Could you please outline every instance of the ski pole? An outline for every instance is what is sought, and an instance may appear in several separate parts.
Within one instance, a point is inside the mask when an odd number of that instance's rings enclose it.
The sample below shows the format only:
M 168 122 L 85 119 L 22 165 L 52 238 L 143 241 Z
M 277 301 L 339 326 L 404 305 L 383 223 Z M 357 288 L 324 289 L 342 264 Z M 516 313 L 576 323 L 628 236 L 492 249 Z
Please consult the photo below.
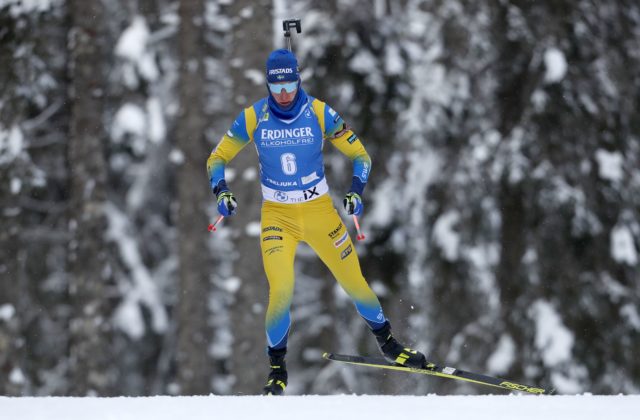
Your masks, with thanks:
M 209 223 L 208 230 L 210 232 L 214 232 L 217 230 L 216 225 L 224 219 L 224 215 L 220 215 L 214 223 L 210 224 Z
M 357 216 L 354 213 L 353 217 L 354 223 L 356 227 L 357 233 L 356 239 L 359 241 L 361 241 L 365 239 L 365 235 L 361 233 L 361 232 Z

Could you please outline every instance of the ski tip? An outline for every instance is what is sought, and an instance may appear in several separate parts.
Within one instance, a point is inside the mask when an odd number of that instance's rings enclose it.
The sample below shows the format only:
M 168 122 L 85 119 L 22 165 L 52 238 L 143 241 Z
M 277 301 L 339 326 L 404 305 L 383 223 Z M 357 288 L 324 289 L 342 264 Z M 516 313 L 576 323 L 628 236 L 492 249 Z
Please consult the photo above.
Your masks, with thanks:
M 329 359 L 330 357 L 330 353 L 326 352 L 324 352 L 322 356 L 323 359 Z

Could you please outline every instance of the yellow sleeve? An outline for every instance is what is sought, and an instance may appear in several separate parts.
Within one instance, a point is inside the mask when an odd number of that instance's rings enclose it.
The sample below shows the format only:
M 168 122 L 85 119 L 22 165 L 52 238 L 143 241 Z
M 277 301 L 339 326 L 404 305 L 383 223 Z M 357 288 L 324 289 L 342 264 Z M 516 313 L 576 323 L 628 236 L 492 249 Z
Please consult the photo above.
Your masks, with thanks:
M 210 176 L 218 165 L 227 165 L 249 142 L 242 142 L 235 139 L 227 134 L 226 133 L 213 151 L 212 151 L 207 160 L 207 170 Z

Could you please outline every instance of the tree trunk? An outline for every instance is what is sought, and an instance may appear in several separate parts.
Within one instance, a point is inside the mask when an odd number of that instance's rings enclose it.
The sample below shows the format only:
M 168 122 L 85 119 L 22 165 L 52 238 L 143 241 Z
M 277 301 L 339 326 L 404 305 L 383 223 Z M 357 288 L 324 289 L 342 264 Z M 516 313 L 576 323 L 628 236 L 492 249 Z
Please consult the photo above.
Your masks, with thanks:
M 11 381 L 11 376 L 23 371 L 24 358 L 19 356 L 24 353 L 24 323 L 25 315 L 22 310 L 25 302 L 29 297 L 25 286 L 26 280 L 20 259 L 25 244 L 20 239 L 23 222 L 22 210 L 18 206 L 18 197 L 10 189 L 9 180 L 13 178 L 12 171 L 19 173 L 20 164 L 17 159 L 0 163 L 0 178 L 7 181 L 0 188 L 0 208 L 4 209 L 0 217 L 0 395 L 15 396 L 21 395 L 24 389 L 24 381 Z M 18 47 L 6 42 L 0 49 L 0 78 L 3 82 L 3 87 L 19 84 L 19 80 L 12 67 L 14 50 Z M 14 100 L 0 112 L 0 132 L 13 129 L 18 130 L 18 120 L 25 112 L 24 101 Z M 1 104 L 6 96 L 2 94 L 0 100 Z
M 239 205 L 238 214 L 229 220 L 229 225 L 237 229 L 238 236 L 235 241 L 237 253 L 242 257 L 235 265 L 235 275 L 241 279 L 242 285 L 238 290 L 232 314 L 234 341 L 234 354 L 243 356 L 231 367 L 236 379 L 233 393 L 254 394 L 259 392 L 268 372 L 268 364 L 265 354 L 265 342 L 264 321 L 268 292 L 268 287 L 261 260 L 259 237 L 247 233 L 246 226 L 259 220 L 261 203 L 257 158 L 252 145 L 242 151 L 231 164 L 238 169 L 239 176 L 230 182 L 231 188 L 235 192 Z M 251 69 L 264 73 L 264 67 L 267 56 L 272 46 L 272 13 L 270 0 L 261 0 L 257 2 L 243 0 L 233 2 L 230 16 L 240 16 L 233 29 L 230 61 L 234 88 L 232 94 L 236 114 L 260 98 L 266 96 L 266 89 L 263 83 L 257 84 L 245 76 L 245 72 Z M 244 9 L 246 13 L 238 13 Z
M 105 52 L 104 10 L 100 0 L 74 0 L 69 4 L 72 26 L 70 43 L 71 113 L 68 160 L 70 171 L 70 229 L 73 237 L 69 244 L 69 292 L 74 310 L 70 328 L 71 339 L 70 346 L 71 365 L 70 372 L 72 383 L 70 390 L 73 395 L 97 394 L 102 395 L 114 395 L 114 374 L 109 370 L 111 354 L 110 349 L 112 327 L 109 321 L 111 309 L 106 297 L 106 286 L 111 278 L 107 249 L 104 239 L 106 226 L 105 209 L 107 171 L 103 147 L 106 136 L 103 124 L 103 94 L 105 86 L 104 72 L 108 65 Z
M 20 268 L 20 242 L 17 234 L 19 229 L 11 228 L 8 218 L 1 218 L 0 224 L 0 272 L 0 395 L 13 396 L 21 396 L 23 389 L 24 381 L 15 381 L 10 377 L 23 372 L 22 366 L 24 358 L 19 356 L 24 353 L 23 324 L 23 302 L 29 298 L 25 285 L 27 280 Z
M 209 323 L 208 297 L 210 290 L 206 253 L 206 214 L 201 204 L 207 201 L 208 190 L 205 173 L 205 161 L 208 154 L 208 146 L 205 141 L 204 132 L 206 123 L 204 111 L 203 15 L 204 5 L 202 0 L 180 1 L 179 12 L 180 18 L 179 41 L 180 73 L 179 92 L 181 111 L 176 129 L 177 147 L 182 153 L 184 160 L 178 169 L 177 178 L 178 209 L 176 222 L 178 234 L 179 274 L 178 331 L 177 357 L 178 369 L 178 380 L 182 395 L 205 394 L 210 393 L 213 368 L 213 363 L 208 352 L 211 334 Z

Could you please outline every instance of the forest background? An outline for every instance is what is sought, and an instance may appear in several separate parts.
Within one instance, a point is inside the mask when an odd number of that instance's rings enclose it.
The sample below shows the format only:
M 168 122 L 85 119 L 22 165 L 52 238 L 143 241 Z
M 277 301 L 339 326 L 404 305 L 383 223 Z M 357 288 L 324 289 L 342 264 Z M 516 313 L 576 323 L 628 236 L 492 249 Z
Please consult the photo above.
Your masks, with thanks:
M 0 395 L 128 395 L 259 394 L 268 369 L 265 353 L 264 318 L 268 291 L 259 253 L 259 174 L 254 150 L 247 148 L 228 166 L 227 179 L 239 202 L 239 211 L 211 235 L 206 226 L 217 216 L 205 169 L 207 156 L 242 108 L 265 96 L 264 63 L 269 50 L 285 46 L 280 22 L 291 17 L 301 18 L 303 33 L 293 39 L 305 89 L 337 110 L 362 139 L 374 163 L 361 221 L 368 240 L 356 245 L 365 276 L 380 297 L 399 339 L 425 352 L 430 360 L 527 383 L 551 385 L 561 393 L 638 393 L 640 389 L 640 258 L 640 6 L 636 1 L 424 0 L 299 0 L 0 0 Z M 376 344 L 348 299 L 310 248 L 300 245 L 296 262 L 296 289 L 288 360 L 291 394 L 367 393 L 372 394 L 472 394 L 493 391 L 450 381 L 340 367 L 321 360 L 323 350 L 377 355 Z M 327 147 L 325 161 L 334 200 L 338 208 L 352 176 L 348 159 Z

